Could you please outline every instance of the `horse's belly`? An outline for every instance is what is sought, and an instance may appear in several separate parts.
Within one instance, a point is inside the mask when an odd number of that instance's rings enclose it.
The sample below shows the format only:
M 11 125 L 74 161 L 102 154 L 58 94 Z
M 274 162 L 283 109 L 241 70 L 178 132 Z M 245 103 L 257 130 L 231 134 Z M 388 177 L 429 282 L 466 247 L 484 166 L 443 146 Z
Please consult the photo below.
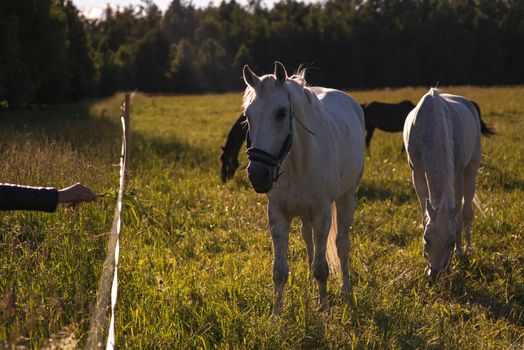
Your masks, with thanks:
M 404 123 L 403 119 L 401 122 L 400 120 L 397 124 L 393 123 L 389 124 L 378 125 L 378 128 L 383 131 L 390 132 L 399 132 L 403 130 Z

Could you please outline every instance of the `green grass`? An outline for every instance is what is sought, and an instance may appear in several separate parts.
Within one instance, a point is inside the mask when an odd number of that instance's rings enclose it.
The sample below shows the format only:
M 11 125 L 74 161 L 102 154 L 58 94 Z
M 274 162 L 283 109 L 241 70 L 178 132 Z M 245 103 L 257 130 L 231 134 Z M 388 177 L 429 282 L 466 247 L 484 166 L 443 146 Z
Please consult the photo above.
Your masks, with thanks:
M 429 285 L 425 277 L 418 203 L 412 186 L 405 156 L 400 154 L 401 135 L 376 132 L 366 164 L 352 234 L 351 265 L 355 296 L 353 306 L 340 299 L 338 281 L 330 280 L 331 310 L 319 314 L 315 281 L 308 273 L 305 247 L 300 237 L 298 221 L 293 224 L 289 249 L 290 269 L 284 312 L 281 317 L 272 317 L 272 245 L 265 220 L 266 197 L 253 193 L 241 169 L 233 180 L 224 185 L 219 180 L 219 148 L 240 111 L 241 94 L 186 96 L 135 96 L 132 109 L 131 168 L 124 211 L 120 261 L 120 292 L 117 308 L 116 331 L 118 348 L 269 348 L 338 348 L 521 349 L 524 345 L 524 136 L 524 87 L 456 87 L 444 91 L 464 95 L 479 102 L 485 119 L 499 134 L 491 139 L 482 138 L 484 157 L 478 178 L 478 193 L 487 215 L 476 214 L 472 230 L 474 251 L 463 259 L 453 259 L 449 272 L 436 285 Z M 62 333 L 73 333 L 80 345 L 84 344 L 112 220 L 115 201 L 108 199 L 71 209 L 60 207 L 55 214 L 18 212 L 0 213 L 0 348 L 17 344 L 37 348 L 47 344 L 48 339 Z M 121 97 L 86 102 L 45 111 L 0 112 L 0 181 L 63 187 L 80 180 L 100 192 L 117 189 L 118 175 L 117 167 L 120 141 L 119 108 Z M 373 100 L 396 101 L 407 98 L 417 102 L 426 89 L 356 91 L 352 95 L 361 103 Z M 241 154 L 242 168 L 247 163 Z

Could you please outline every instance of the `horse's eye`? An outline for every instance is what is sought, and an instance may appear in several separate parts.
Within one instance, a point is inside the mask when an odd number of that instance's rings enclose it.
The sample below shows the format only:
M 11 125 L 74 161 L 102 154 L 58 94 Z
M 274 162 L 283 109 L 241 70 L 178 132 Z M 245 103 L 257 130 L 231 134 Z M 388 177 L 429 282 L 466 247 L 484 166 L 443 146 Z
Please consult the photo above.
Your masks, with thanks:
M 282 119 L 286 117 L 286 113 L 287 114 L 285 109 L 279 109 L 276 114 L 276 116 L 278 119 Z

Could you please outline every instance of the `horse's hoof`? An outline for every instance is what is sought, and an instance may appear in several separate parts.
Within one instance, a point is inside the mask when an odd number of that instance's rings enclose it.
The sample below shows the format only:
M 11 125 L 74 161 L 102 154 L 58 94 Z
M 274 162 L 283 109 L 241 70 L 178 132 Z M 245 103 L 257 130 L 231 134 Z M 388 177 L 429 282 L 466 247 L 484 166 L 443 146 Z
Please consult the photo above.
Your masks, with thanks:
M 282 303 L 276 303 L 273 307 L 272 311 L 272 315 L 274 316 L 278 316 L 282 314 L 283 310 L 283 306 Z
M 352 289 L 351 284 L 342 284 L 341 289 L 341 294 L 344 295 L 352 295 L 353 293 Z
M 353 305 L 354 303 L 354 295 L 352 291 L 353 290 L 350 290 L 347 292 L 342 291 L 341 294 L 341 299 L 347 304 Z
M 352 302 L 353 300 L 353 291 L 351 285 L 345 285 L 343 284 L 341 288 L 341 298 L 346 302 Z
M 328 310 L 329 310 L 330 306 L 329 301 L 326 300 L 326 301 L 320 303 L 319 310 L 320 312 L 324 312 Z
M 459 250 L 455 249 L 455 256 L 458 257 L 463 257 L 465 254 L 464 250 L 460 249 L 462 250 Z

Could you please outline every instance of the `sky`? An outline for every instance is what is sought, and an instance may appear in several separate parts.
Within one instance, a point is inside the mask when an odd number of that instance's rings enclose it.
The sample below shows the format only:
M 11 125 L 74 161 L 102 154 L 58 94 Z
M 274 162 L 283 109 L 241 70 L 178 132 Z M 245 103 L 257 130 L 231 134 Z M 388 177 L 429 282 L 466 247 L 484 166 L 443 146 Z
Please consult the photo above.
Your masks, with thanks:
M 140 0 L 73 0 L 73 2 L 77 8 L 89 18 L 98 18 L 103 12 L 103 8 L 105 8 L 108 3 L 115 7 L 119 6 L 124 7 L 130 5 L 135 5 L 140 4 Z M 193 5 L 200 7 L 206 7 L 210 2 L 216 4 L 220 3 L 221 0 L 192 0 Z M 171 2 L 171 0 L 152 0 L 162 11 L 165 11 Z M 270 6 L 279 0 L 262 0 L 266 5 Z M 247 4 L 247 0 L 237 0 L 237 2 L 243 5 Z M 320 0 L 301 0 L 308 2 L 314 2 Z

